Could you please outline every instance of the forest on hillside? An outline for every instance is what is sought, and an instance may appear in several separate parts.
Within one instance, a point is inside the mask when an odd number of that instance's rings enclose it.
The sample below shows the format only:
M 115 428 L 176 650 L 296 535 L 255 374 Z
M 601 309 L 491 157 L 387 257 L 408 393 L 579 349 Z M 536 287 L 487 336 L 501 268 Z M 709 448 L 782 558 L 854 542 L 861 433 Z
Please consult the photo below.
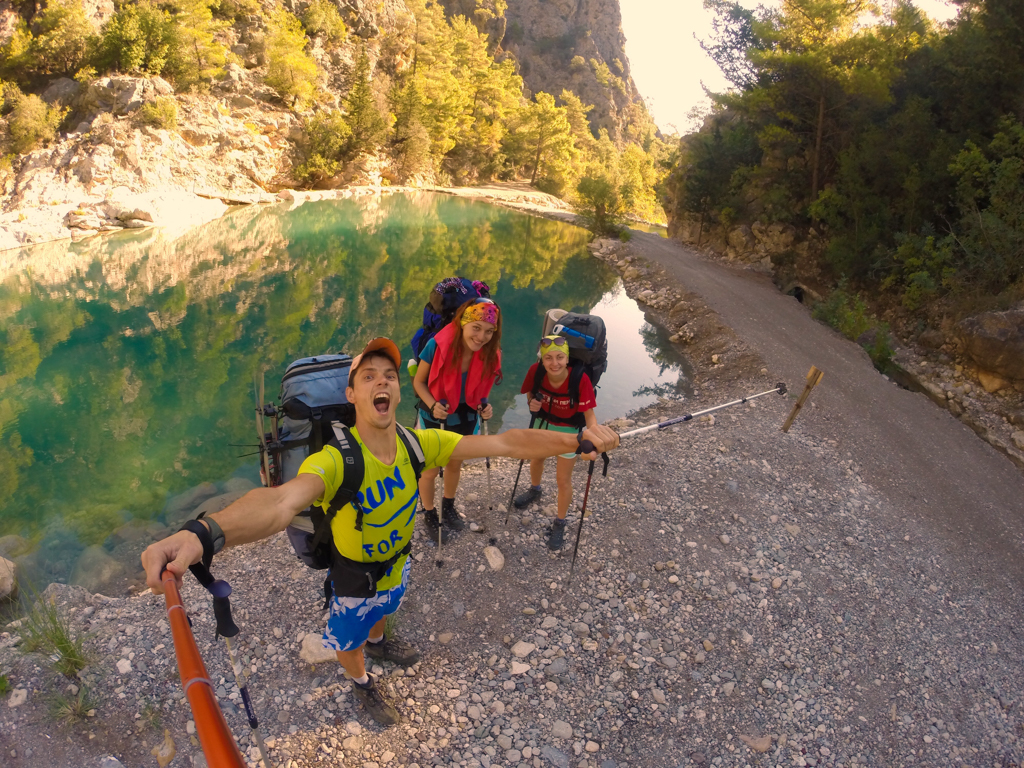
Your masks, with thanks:
M 779 222 L 818 239 L 817 266 L 848 291 L 859 290 L 903 313 L 940 312 L 953 317 L 981 309 L 1005 308 L 1024 298 L 1024 8 L 1023 0 L 963 0 L 956 20 L 936 25 L 909 2 L 896 1 L 882 6 L 863 0 L 784 0 L 777 7 L 749 9 L 727 0 L 707 0 L 716 15 L 715 33 L 702 43 L 734 88 L 714 97 L 714 108 L 699 131 L 684 138 L 668 190 L 671 217 L 696 217 L 705 230 L 715 226 L 727 230 L 740 224 Z M 772 256 L 777 267 L 791 255 Z
M 21 15 L 10 37 L 0 47 L 4 157 L 5 173 L 15 174 L 20 156 L 58 141 L 80 118 L 75 104 L 48 103 L 40 97 L 57 78 L 73 78 L 86 90 L 99 76 L 115 74 L 165 77 L 179 94 L 214 94 L 232 64 L 243 65 L 275 109 L 287 108 L 300 116 L 304 128 L 292 174 L 300 186 L 333 186 L 349 164 L 369 155 L 383 160 L 388 178 L 400 183 L 470 184 L 492 180 L 526 179 L 543 190 L 572 199 L 599 193 L 603 224 L 625 214 L 651 221 L 665 220 L 655 190 L 667 172 L 670 144 L 663 141 L 642 103 L 630 110 L 627 123 L 613 140 L 605 129 L 595 129 L 587 114 L 593 109 L 571 91 L 527 93 L 519 72 L 521 63 L 501 48 L 506 25 L 493 23 L 506 11 L 503 0 L 476 0 L 471 16 L 447 14 L 441 5 L 430 0 L 407 0 L 394 20 L 370 35 L 353 33 L 333 0 L 304 0 L 286 5 L 277 0 L 143 0 L 121 3 L 99 28 L 89 21 L 81 0 L 50 0 L 40 11 Z M 176 97 L 164 95 L 138 110 L 138 125 L 176 131 L 178 120 Z M 237 55 L 234 40 L 246 40 L 246 55 Z

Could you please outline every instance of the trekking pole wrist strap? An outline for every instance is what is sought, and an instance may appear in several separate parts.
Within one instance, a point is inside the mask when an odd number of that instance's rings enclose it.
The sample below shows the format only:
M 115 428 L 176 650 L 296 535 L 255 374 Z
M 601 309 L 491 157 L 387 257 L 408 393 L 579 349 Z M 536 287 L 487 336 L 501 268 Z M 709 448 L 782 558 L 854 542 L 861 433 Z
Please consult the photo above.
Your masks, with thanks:
M 187 520 L 179 530 L 182 531 L 188 531 L 196 535 L 200 542 L 203 548 L 202 564 L 208 569 L 214 553 L 214 542 L 213 537 L 210 531 L 207 527 L 197 520 Z

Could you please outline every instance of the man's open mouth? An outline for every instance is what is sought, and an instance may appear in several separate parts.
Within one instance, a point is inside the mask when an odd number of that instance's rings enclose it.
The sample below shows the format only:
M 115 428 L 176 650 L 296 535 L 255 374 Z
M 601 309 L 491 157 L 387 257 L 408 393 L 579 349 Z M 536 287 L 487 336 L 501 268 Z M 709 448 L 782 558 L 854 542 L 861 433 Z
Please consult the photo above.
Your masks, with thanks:
M 379 414 L 386 414 L 389 409 L 391 399 L 389 393 L 381 392 L 374 396 L 373 401 L 373 405 Z

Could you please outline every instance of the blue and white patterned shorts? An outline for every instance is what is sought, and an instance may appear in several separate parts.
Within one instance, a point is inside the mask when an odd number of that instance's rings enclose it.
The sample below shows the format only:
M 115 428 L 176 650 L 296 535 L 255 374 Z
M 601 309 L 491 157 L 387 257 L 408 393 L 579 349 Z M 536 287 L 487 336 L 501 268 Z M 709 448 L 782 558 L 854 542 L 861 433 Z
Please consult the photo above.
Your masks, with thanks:
M 386 591 L 379 591 L 373 598 L 341 597 L 332 597 L 327 623 L 323 636 L 324 646 L 337 651 L 347 651 L 359 648 L 368 639 L 371 628 L 384 617 L 397 611 L 401 605 L 408 583 L 411 566 L 411 558 L 407 558 L 403 570 L 400 584 Z

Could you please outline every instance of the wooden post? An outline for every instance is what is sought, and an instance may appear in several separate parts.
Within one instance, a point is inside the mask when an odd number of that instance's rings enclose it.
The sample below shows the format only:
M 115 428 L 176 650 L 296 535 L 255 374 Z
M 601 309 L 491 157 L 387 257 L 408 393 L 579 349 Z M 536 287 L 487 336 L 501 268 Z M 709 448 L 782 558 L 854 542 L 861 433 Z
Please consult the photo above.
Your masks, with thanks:
M 806 384 L 804 389 L 799 397 L 787 419 L 782 427 L 782 431 L 787 433 L 800 410 L 809 396 L 812 389 L 822 380 L 824 373 L 814 366 L 812 366 L 806 378 Z

